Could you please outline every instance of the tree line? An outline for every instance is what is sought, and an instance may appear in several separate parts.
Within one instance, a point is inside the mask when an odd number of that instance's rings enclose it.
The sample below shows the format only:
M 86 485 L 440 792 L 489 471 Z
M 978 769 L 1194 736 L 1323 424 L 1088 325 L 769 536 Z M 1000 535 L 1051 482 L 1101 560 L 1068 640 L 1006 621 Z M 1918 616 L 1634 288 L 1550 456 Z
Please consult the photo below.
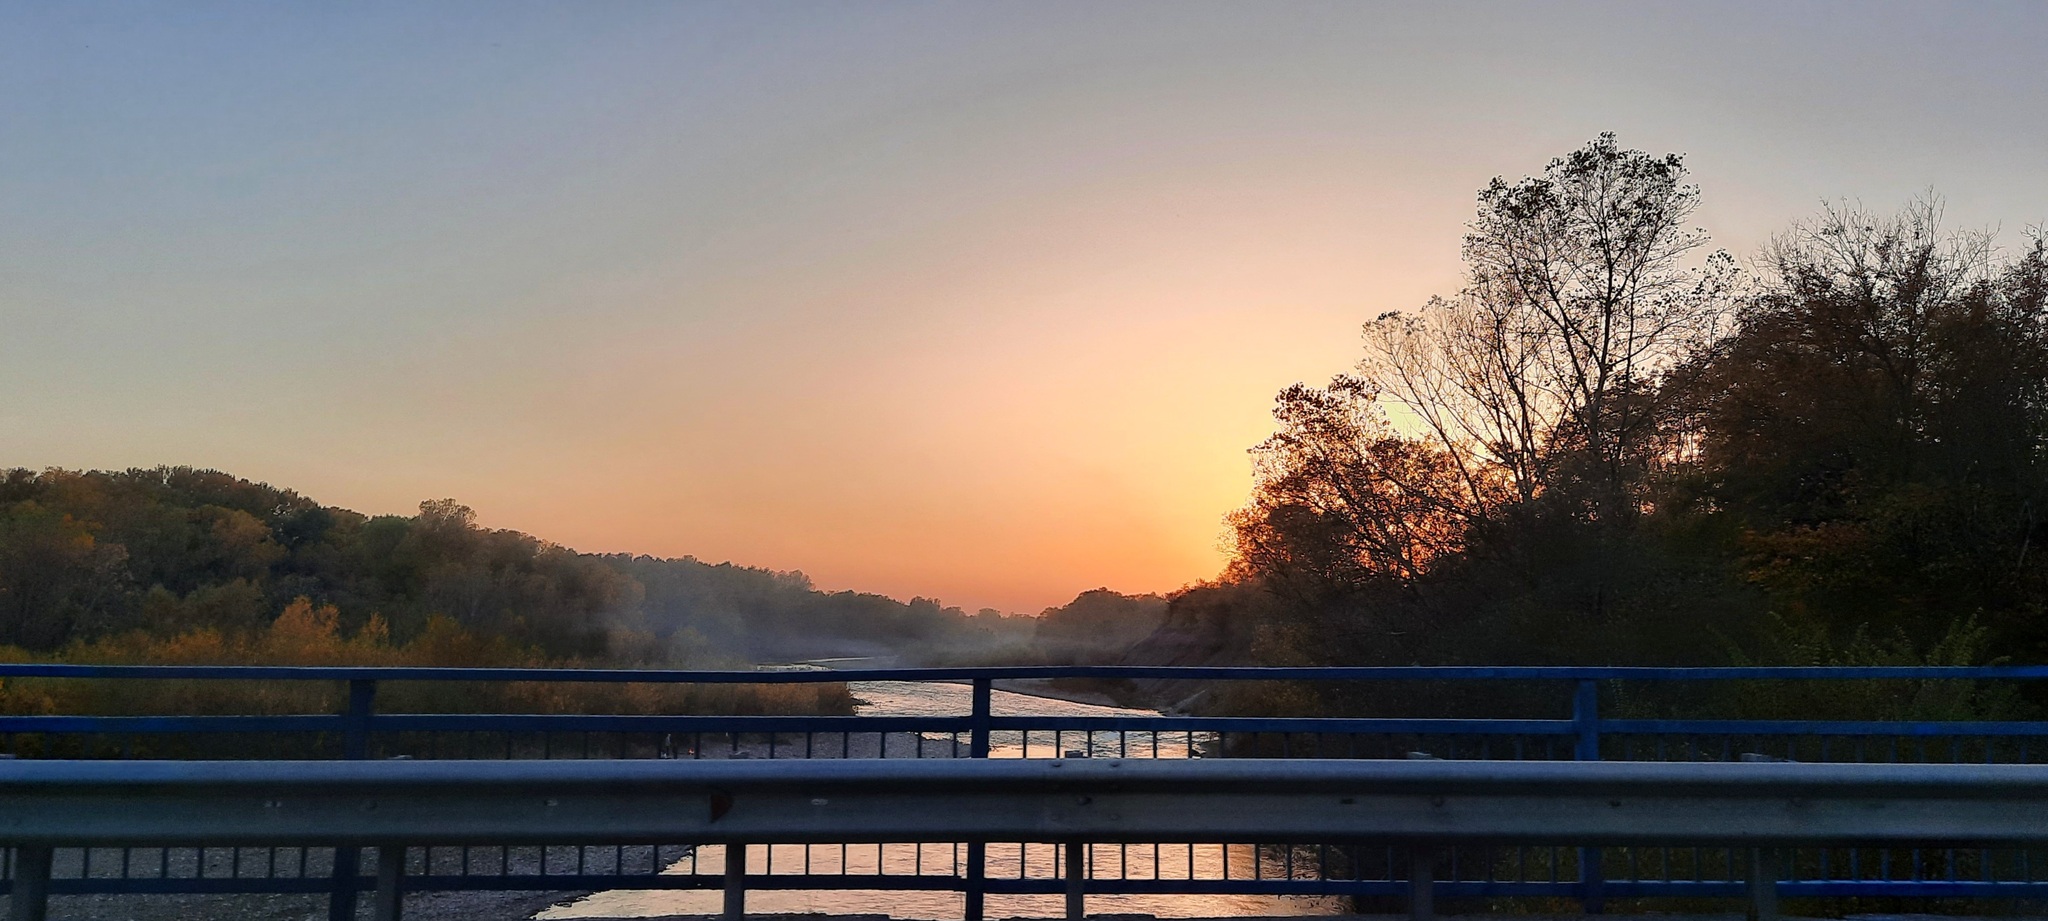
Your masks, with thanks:
M 1293 385 L 1277 396 L 1275 434 L 1254 449 L 1255 491 L 1230 520 L 1232 563 L 1219 582 L 1181 593 L 1146 655 L 1284 664 L 1961 664 L 2048 661 L 2048 252 L 2039 227 L 2016 252 L 1997 249 L 1990 234 L 1944 229 L 1938 200 L 1918 201 L 1891 215 L 1838 205 L 1791 225 L 1743 267 L 1690 223 L 1701 196 L 1679 155 L 1652 156 L 1604 135 L 1529 178 L 1486 185 L 1462 247 L 1467 277 L 1458 292 L 1367 322 L 1357 369 L 1322 386 Z
M 210 470 L 163 467 L 120 471 L 10 470 L 0 474 L 0 643 L 16 655 L 67 655 L 138 661 L 177 650 L 182 661 L 355 660 L 417 648 L 421 664 L 477 665 L 559 662 L 716 667 L 814 657 L 972 648 L 1030 632 L 1030 621 L 987 611 L 970 614 L 923 597 L 904 602 L 873 594 L 819 592 L 802 573 L 644 556 L 583 554 L 517 531 L 480 528 L 471 509 L 447 499 L 422 502 L 417 516 L 368 515 L 320 504 L 296 492 Z M 309 629 L 329 639 L 308 646 Z

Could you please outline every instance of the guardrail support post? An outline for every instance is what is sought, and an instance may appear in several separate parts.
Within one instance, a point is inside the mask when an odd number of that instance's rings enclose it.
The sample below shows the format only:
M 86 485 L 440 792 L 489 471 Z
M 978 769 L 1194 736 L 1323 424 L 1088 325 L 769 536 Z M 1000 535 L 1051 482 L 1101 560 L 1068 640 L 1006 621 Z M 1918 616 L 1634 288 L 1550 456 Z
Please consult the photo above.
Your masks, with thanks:
M 1598 683 L 1592 680 L 1579 680 L 1576 686 L 1573 700 L 1572 719 L 1576 734 L 1574 761 L 1601 761 L 1599 730 Z M 1601 914 L 1604 908 L 1602 850 L 1598 847 L 1583 847 L 1578 849 L 1580 897 L 1584 911 L 1589 914 Z
M 9 902 L 9 921 L 45 921 L 53 856 L 53 848 L 46 846 L 23 845 L 15 847 L 12 886 Z
M 380 846 L 378 850 L 377 884 L 374 905 L 374 921 L 401 921 L 403 909 L 403 879 L 405 871 L 406 847 L 402 846 Z
M 972 841 L 967 843 L 963 884 L 965 921 L 984 921 L 985 907 L 986 841 Z M 972 682 L 972 700 L 970 718 L 970 758 L 988 758 L 991 749 L 992 680 L 988 678 L 975 678 Z
M 975 678 L 972 682 L 972 701 L 970 717 L 970 758 L 988 758 L 991 746 L 992 692 L 992 678 Z
M 1777 892 L 1778 868 L 1777 850 L 1770 848 L 1758 848 L 1751 850 L 1749 889 L 1751 903 L 1749 917 L 1755 921 L 1776 921 L 1780 918 Z
M 1068 921 L 1082 921 L 1085 917 L 1085 884 L 1087 876 L 1086 860 L 1088 853 L 1088 844 L 1080 841 L 1072 841 L 1065 844 L 1065 916 Z
M 351 679 L 348 683 L 348 697 L 347 708 L 343 715 L 345 720 L 343 738 L 345 760 L 366 760 L 369 756 L 370 719 L 373 713 L 376 690 L 376 681 L 367 679 Z
M 348 702 L 344 712 L 343 753 L 344 760 L 366 760 L 369 755 L 370 720 L 374 709 L 376 682 L 368 679 L 350 679 L 348 683 Z M 360 848 L 352 846 L 336 846 L 334 853 L 328 915 L 329 921 L 355 921 L 360 867 Z
M 1437 857 L 1435 848 L 1427 846 L 1412 847 L 1409 854 L 1409 914 L 1411 921 L 1434 921 L 1434 879 Z
M 745 914 L 747 845 L 740 843 L 729 843 L 725 846 L 724 859 L 723 920 L 728 921 L 743 921 Z
M 963 917 L 967 921 L 983 921 L 985 910 L 985 887 L 986 843 L 979 841 L 967 842 L 966 847 L 963 888 L 965 900 Z

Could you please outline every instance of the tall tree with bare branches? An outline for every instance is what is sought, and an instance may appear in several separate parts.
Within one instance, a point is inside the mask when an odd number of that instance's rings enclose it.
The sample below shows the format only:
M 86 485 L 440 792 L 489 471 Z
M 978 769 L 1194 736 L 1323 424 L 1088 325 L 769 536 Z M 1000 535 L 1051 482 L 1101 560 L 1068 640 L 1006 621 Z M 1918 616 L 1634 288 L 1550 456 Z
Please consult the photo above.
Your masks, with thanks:
M 1542 175 L 1511 183 L 1498 177 L 1479 193 L 1479 209 L 1463 244 L 1468 283 L 1455 297 L 1434 299 L 1416 314 L 1386 313 L 1367 326 L 1360 375 L 1452 457 L 1470 503 L 1481 509 L 1502 500 L 1526 502 L 1568 483 L 1583 489 L 1585 515 L 1607 518 L 1630 511 L 1630 475 L 1658 452 L 1659 376 L 1723 330 L 1735 275 L 1733 261 L 1718 251 L 1695 265 L 1688 261 L 1708 243 L 1704 232 L 1688 225 L 1699 199 L 1680 157 L 1620 149 L 1613 134 L 1604 134 L 1583 148 L 1551 162 Z M 1499 479 L 1511 490 L 1504 498 L 1487 491 Z

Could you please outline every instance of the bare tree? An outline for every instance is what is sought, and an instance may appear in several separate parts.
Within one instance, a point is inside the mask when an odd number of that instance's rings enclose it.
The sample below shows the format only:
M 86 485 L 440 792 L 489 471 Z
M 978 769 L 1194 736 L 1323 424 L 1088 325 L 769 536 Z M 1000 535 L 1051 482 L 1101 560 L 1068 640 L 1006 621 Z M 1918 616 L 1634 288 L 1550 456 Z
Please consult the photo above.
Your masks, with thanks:
M 1659 376 L 1699 346 L 1719 335 L 1727 317 L 1735 269 L 1727 254 L 1716 252 L 1695 268 L 1684 263 L 1708 242 L 1704 231 L 1686 226 L 1699 200 L 1679 156 L 1620 149 L 1611 133 L 1548 165 L 1543 175 L 1512 183 L 1497 178 L 1479 193 L 1479 209 L 1463 247 L 1469 281 L 1457 297 L 1433 299 L 1416 314 L 1385 313 L 1366 327 L 1361 376 L 1386 399 L 1406 410 L 1449 455 L 1475 510 L 1504 498 L 1526 501 L 1569 480 L 1592 488 L 1594 516 L 1627 506 L 1623 493 L 1629 469 L 1651 444 L 1658 408 L 1654 386 Z M 1488 492 L 1502 478 L 1510 490 L 1505 498 Z

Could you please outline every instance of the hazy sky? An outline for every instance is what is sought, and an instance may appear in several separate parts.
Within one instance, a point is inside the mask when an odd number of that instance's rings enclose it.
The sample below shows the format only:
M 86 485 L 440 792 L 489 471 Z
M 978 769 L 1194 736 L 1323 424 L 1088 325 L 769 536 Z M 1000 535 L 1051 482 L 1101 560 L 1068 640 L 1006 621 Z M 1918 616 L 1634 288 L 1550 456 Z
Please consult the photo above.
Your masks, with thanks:
M 1686 153 L 1705 195 L 1699 222 L 1739 256 L 1824 199 L 1852 197 L 1886 210 L 1931 187 L 1946 196 L 1952 225 L 2001 225 L 2008 246 L 2048 213 L 2048 3 L 1485 4 L 1151 3 L 88 3 L 0 1 L 0 466 L 103 468 L 181 464 L 215 467 L 370 513 L 410 513 L 422 498 L 457 497 L 490 526 L 516 528 L 583 550 L 684 555 L 809 572 L 821 585 L 1033 611 L 1091 587 L 1163 591 L 1218 572 L 1224 513 L 1242 501 L 1274 391 L 1347 368 L 1363 321 L 1457 287 L 1460 231 L 1485 180 L 1531 173 L 1605 129 L 1633 147 Z

